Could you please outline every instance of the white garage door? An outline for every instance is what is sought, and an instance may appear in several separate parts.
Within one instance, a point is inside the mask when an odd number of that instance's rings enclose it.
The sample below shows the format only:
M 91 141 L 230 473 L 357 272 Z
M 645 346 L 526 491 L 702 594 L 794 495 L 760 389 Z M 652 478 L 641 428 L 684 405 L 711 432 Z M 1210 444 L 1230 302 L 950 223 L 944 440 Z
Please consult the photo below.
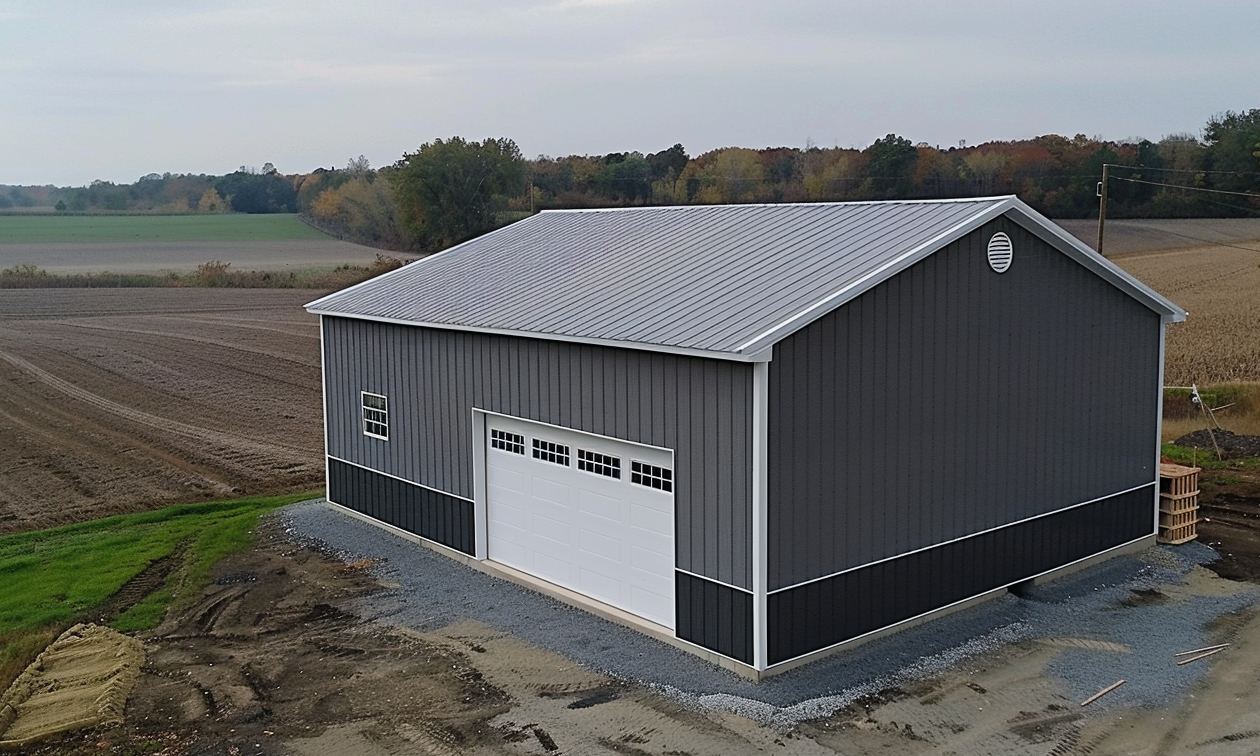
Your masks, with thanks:
M 673 458 L 669 451 L 489 414 L 486 419 L 488 558 L 671 628 L 675 626 L 674 576 Z

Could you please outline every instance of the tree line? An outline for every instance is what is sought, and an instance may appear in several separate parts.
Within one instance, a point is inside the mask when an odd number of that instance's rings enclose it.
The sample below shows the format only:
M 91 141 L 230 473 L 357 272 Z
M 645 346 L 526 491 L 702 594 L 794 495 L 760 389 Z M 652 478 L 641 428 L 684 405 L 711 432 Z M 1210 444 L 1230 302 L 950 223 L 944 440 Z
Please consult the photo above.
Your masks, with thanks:
M 66 212 L 299 212 L 316 226 L 348 240 L 393 250 L 435 251 L 543 209 L 729 203 L 832 201 L 935 198 L 1014 194 L 1052 218 L 1083 218 L 1097 215 L 1096 187 L 1105 163 L 1109 168 L 1109 217 L 1231 217 L 1260 215 L 1260 177 L 1260 108 L 1242 112 L 1228 111 L 1208 119 L 1201 136 L 1177 133 L 1154 142 L 1143 139 L 1108 141 L 1077 134 L 941 148 L 890 134 L 863 149 L 815 146 L 750 149 L 731 146 L 692 157 L 680 143 L 654 153 L 633 152 L 525 159 L 512 139 L 494 138 L 476 142 L 457 137 L 433 140 L 387 167 L 374 169 L 362 155 L 341 168 L 320 168 L 308 174 L 283 175 L 268 163 L 260 171 L 245 167 L 224 176 L 149 174 L 130 186 L 98 181 L 81 188 L 0 188 L 0 209 L 47 204 Z

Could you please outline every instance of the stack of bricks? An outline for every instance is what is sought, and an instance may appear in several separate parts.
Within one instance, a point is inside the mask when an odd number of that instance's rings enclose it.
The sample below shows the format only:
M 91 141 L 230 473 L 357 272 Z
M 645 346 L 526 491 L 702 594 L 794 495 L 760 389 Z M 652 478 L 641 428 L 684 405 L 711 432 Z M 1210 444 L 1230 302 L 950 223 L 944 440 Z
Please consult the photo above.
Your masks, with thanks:
M 1160 543 L 1179 544 L 1193 540 L 1197 537 L 1198 505 L 1198 475 L 1202 469 L 1195 467 L 1188 467 L 1172 464 L 1160 464 L 1159 522 L 1158 539 Z

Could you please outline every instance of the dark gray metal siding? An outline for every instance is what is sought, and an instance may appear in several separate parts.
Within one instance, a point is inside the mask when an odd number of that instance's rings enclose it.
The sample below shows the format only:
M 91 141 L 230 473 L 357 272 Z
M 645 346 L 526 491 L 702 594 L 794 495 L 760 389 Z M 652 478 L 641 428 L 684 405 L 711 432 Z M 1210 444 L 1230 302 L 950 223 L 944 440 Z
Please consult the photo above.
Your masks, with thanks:
M 328 500 L 470 555 L 475 551 L 475 518 L 471 502 L 434 491 L 331 458 L 328 462 Z
M 1160 323 L 1158 314 L 1003 217 L 945 248 L 777 344 L 769 370 L 769 585 L 772 590 L 1114 493 L 1154 481 Z M 1015 257 L 1008 272 L 996 275 L 987 264 L 986 243 L 998 229 L 1011 235 Z
M 751 583 L 750 544 L 750 455 L 752 367 L 748 364 L 623 349 L 486 334 L 440 330 L 323 316 L 328 455 L 471 500 L 473 496 L 472 407 L 675 450 L 677 567 L 747 589 Z M 389 442 L 363 436 L 361 427 L 360 390 L 383 394 L 389 398 Z
M 676 598 L 677 636 L 747 664 L 753 664 L 753 639 L 752 594 L 681 572 L 676 572 Z
M 768 596 L 768 663 L 775 664 L 827 647 L 1028 578 L 1150 534 L 1154 483 L 1147 487 L 1026 522 L 901 556 L 775 593 Z

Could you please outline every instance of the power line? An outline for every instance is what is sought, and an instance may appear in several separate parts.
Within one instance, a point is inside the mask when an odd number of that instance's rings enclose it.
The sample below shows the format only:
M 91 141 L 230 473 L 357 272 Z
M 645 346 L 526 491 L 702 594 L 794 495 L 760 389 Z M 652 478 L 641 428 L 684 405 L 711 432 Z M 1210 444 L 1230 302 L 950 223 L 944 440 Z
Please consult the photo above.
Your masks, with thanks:
M 1113 168 L 1119 168 L 1130 169 L 1140 171 L 1145 171 L 1149 170 L 1154 171 L 1196 174 L 1210 174 L 1227 175 L 1250 176 L 1260 176 L 1260 172 L 1225 171 L 1219 170 L 1173 169 L 1140 165 L 1114 164 L 1106 164 Z
M 1260 194 L 1253 193 L 1211 189 L 1206 188 L 1149 181 L 1140 179 L 1128 178 L 1117 176 L 1110 176 L 1114 179 L 1134 183 L 1165 187 L 1194 191 L 1239 196 L 1260 199 Z
M 1172 231 L 1162 228 L 1153 228 L 1157 232 L 1204 243 L 1212 246 L 1227 247 L 1252 252 L 1260 252 L 1260 249 L 1206 239 Z

